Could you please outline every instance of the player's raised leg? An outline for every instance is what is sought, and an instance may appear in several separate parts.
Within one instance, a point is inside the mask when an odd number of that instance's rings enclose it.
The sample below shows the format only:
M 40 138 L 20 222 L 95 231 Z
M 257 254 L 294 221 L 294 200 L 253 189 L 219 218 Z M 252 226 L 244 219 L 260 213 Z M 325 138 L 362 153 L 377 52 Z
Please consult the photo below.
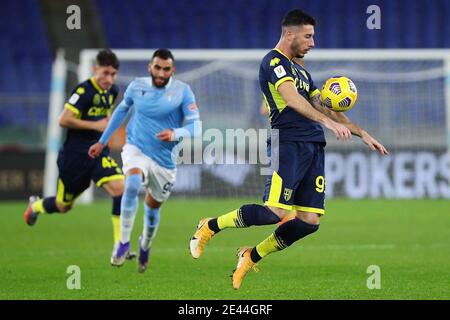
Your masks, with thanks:
M 157 201 L 147 192 L 144 203 L 144 216 L 143 231 L 139 239 L 139 247 L 138 268 L 138 272 L 145 272 L 148 266 L 152 243 L 156 235 L 158 228 L 160 220 L 160 207 L 162 203 Z
M 207 218 L 200 220 L 195 233 L 190 241 L 190 251 L 193 258 L 199 258 L 203 252 L 206 245 L 214 235 L 227 228 L 244 228 L 256 225 L 268 225 L 278 223 L 281 219 L 265 206 L 254 204 L 248 204 L 216 218 Z
M 69 192 L 61 178 L 58 180 L 57 195 L 58 196 L 48 197 L 41 199 L 37 196 L 30 196 L 28 206 L 24 214 L 25 221 L 28 225 L 32 226 L 36 223 L 39 216 L 44 213 L 50 214 L 55 213 L 66 213 L 71 209 L 76 198 L 85 188 L 82 186 L 79 188 L 69 187 Z
M 142 170 L 137 168 L 129 169 L 126 174 L 124 191 L 121 202 L 120 227 L 120 241 L 117 250 L 111 259 L 111 264 L 115 266 L 121 266 L 124 262 L 130 250 L 130 239 L 138 206 L 138 196 L 142 183 Z
M 243 247 L 238 253 L 238 264 L 232 275 L 233 288 L 239 289 L 243 280 L 246 275 L 261 259 L 274 252 L 280 251 L 288 247 L 297 241 L 315 232 L 319 229 L 319 215 L 315 213 L 305 212 L 297 212 L 297 217 L 287 221 L 279 226 L 272 234 L 253 248 Z M 275 211 L 280 210 L 277 208 L 270 208 Z

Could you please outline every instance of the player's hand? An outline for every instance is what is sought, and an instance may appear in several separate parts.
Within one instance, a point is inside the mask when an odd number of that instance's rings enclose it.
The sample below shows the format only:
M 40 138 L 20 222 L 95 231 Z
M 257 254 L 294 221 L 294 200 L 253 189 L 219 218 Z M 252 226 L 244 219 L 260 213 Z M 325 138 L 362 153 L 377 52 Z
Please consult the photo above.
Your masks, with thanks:
M 361 135 L 361 138 L 366 145 L 373 151 L 377 151 L 382 155 L 389 155 L 389 153 L 385 147 L 369 134 L 367 132 L 363 131 Z
M 95 130 L 101 132 L 103 132 L 106 128 L 108 124 L 108 120 L 107 118 L 103 118 L 103 119 L 96 121 L 95 122 Z
M 89 148 L 88 153 L 88 154 L 91 158 L 95 158 L 99 156 L 102 152 L 105 146 L 106 145 L 100 144 L 102 143 L 97 142 Z
M 333 132 L 338 140 L 342 140 L 341 139 L 345 141 L 350 139 L 352 135 L 350 130 L 344 125 L 336 122 L 328 118 L 327 117 L 323 123 L 324 126 Z
M 175 140 L 175 135 L 173 130 L 171 129 L 165 129 L 157 134 L 156 137 L 162 141 L 171 142 Z

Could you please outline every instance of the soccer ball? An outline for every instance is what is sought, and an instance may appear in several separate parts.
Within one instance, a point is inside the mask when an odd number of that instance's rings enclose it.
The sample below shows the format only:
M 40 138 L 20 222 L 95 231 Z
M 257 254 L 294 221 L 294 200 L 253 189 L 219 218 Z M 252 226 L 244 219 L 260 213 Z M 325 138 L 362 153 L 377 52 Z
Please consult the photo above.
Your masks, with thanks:
M 333 111 L 342 112 L 350 110 L 354 105 L 357 99 L 357 89 L 353 81 L 346 77 L 342 76 L 334 76 L 336 77 L 329 78 L 322 87 L 321 96 L 322 103 L 327 107 L 333 110 Z

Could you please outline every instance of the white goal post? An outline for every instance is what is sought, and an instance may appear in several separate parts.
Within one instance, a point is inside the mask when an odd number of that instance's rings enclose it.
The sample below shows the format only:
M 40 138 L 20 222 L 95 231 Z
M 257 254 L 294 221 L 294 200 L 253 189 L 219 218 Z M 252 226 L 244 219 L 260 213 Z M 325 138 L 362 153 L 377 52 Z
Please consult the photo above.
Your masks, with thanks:
M 359 98 L 354 111 L 351 115 L 375 132 L 391 148 L 405 149 L 412 148 L 425 149 L 429 147 L 449 149 L 450 143 L 450 50 L 446 49 L 339 49 L 335 50 L 315 49 L 305 57 L 306 67 L 311 73 L 319 89 L 324 80 L 339 73 L 353 79 L 358 89 Z M 260 60 L 270 49 L 247 50 L 243 49 L 193 49 L 173 49 L 173 53 L 177 64 L 177 72 L 176 77 L 190 84 L 198 99 L 204 125 L 244 128 L 255 126 L 254 118 L 258 114 L 248 109 L 254 109 L 263 98 L 258 91 L 258 73 Z M 123 88 L 135 77 L 147 76 L 146 67 L 155 49 L 113 49 L 121 63 L 118 81 Z M 79 82 L 83 81 L 91 76 L 98 49 L 81 50 L 78 72 Z M 47 193 L 56 190 L 51 185 L 56 186 L 55 175 L 48 172 L 57 170 L 56 165 L 47 165 L 44 185 Z M 92 188 L 79 200 L 90 203 L 93 198 Z M 49 133 L 57 124 L 54 116 L 49 121 Z M 332 139 L 328 139 L 330 148 L 342 148 Z M 371 109 L 359 109 L 359 105 L 370 105 Z M 214 109 L 214 113 L 207 111 L 210 106 Z M 353 141 L 347 149 L 351 147 L 356 146 Z M 255 124 L 264 127 L 264 122 Z M 51 105 L 52 110 L 58 109 Z

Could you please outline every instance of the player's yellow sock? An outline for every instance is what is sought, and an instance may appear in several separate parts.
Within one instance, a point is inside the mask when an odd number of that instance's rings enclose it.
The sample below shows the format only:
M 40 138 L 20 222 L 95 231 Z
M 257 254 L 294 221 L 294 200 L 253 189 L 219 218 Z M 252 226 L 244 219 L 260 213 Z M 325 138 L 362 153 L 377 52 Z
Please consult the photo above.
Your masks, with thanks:
M 113 236 L 114 242 L 115 244 L 119 242 L 120 240 L 120 216 L 118 215 L 112 215 L 113 232 Z
M 219 229 L 222 230 L 225 228 L 235 228 L 241 226 L 243 226 L 243 222 L 241 217 L 238 213 L 239 209 L 236 209 L 217 218 L 217 224 Z
M 261 242 L 256 246 L 256 250 L 260 257 L 262 258 L 273 252 L 279 251 L 286 247 L 286 245 L 281 242 L 276 236 L 274 232 L 271 235 Z
M 43 205 L 44 199 L 39 199 L 41 200 L 35 201 L 32 205 L 32 211 L 39 214 L 44 213 L 46 212 Z
M 256 262 L 260 259 L 271 253 L 282 250 L 293 244 L 295 242 L 305 237 L 306 236 L 315 232 L 319 229 L 319 225 L 310 224 L 303 221 L 298 218 L 294 218 L 280 225 L 271 235 L 256 246 L 256 252 L 259 256 L 259 258 L 256 254 L 252 255 L 252 260 Z

